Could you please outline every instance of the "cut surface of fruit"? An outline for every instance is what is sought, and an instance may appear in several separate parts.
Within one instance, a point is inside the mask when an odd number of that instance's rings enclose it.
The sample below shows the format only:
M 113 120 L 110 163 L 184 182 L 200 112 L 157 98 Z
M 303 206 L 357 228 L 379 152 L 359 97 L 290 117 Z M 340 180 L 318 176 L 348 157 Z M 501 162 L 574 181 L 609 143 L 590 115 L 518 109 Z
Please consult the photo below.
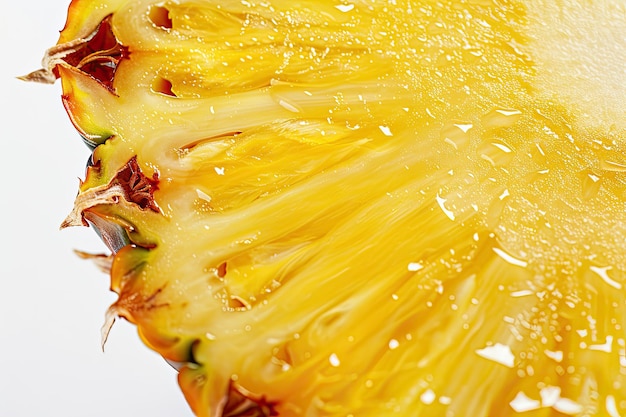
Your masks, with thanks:
M 198 416 L 515 416 L 626 416 L 626 82 L 626 4 L 618 0 L 548 1 L 469 0 L 465 1 L 349 1 L 73 0 L 58 45 L 47 54 L 43 70 L 30 78 L 62 80 L 64 106 L 80 134 L 95 149 L 73 211 L 63 225 L 90 225 L 97 229 L 114 256 L 96 258 L 111 274 L 111 289 L 120 296 L 109 312 L 108 329 L 117 315 L 135 323 L 144 342 L 178 368 L 180 386 Z

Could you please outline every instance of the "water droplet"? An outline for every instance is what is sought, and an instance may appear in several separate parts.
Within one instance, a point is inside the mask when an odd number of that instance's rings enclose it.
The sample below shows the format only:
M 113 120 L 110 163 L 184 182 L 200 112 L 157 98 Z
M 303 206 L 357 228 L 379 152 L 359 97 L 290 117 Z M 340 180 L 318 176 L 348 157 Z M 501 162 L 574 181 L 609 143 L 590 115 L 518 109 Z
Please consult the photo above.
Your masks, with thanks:
M 563 352 L 561 351 L 556 351 L 544 350 L 544 354 L 549 358 L 559 363 L 563 360 Z
M 602 177 L 589 170 L 585 170 L 580 173 L 581 186 L 583 198 L 587 199 L 595 197 L 598 193 L 601 187 L 602 183 Z
M 455 216 L 453 212 L 445 207 L 445 202 L 448 200 L 436 195 L 436 200 L 438 204 L 444 213 L 449 219 L 454 221 L 455 220 Z
M 225 175 L 225 168 L 223 167 L 214 167 L 215 172 L 219 175 Z
M 439 398 L 439 403 L 443 405 L 449 405 L 452 403 L 452 399 L 450 397 L 446 396 L 442 396 L 440 397 Z
M 573 415 L 580 414 L 583 410 L 583 406 L 578 403 L 570 399 L 565 398 L 561 398 L 554 404 L 553 408 L 558 411 L 564 414 Z
M 539 143 L 535 143 L 535 146 L 541 156 L 545 157 L 545 152 Z
M 490 360 L 508 367 L 513 369 L 515 358 L 509 346 L 499 343 L 480 349 L 476 350 L 475 353 L 479 356 L 488 360 Z
M 556 386 L 545 386 L 540 391 L 541 403 L 543 407 L 551 407 L 556 404 L 560 397 L 561 392 L 561 388 Z
M 510 264 L 517 266 L 523 267 L 527 267 L 527 262 L 523 260 L 517 258 L 508 253 L 501 249 L 494 246 L 493 250 L 498 256 Z
M 626 164 L 622 163 L 615 162 L 613 161 L 603 160 L 601 163 L 601 169 L 608 170 L 606 171 L 621 172 L 626 172 Z
M 613 336 L 609 335 L 606 338 L 606 342 L 603 344 L 597 344 L 591 345 L 590 344 L 589 349 L 595 351 L 600 351 L 608 353 L 611 353 L 612 351 Z
M 335 8 L 342 12 L 348 12 L 354 9 L 354 4 L 342 4 L 340 5 L 336 5 Z
M 484 128 L 489 129 L 501 128 L 508 127 L 512 125 L 520 119 L 522 112 L 518 110 L 514 109 L 497 108 L 488 113 L 483 117 L 481 121 Z
M 392 350 L 396 349 L 399 345 L 399 344 L 398 340 L 394 339 L 391 339 L 388 344 L 390 350 Z
M 417 262 L 412 262 L 408 264 L 407 269 L 412 272 L 418 271 L 424 268 L 424 267 L 421 263 Z
M 433 403 L 436 398 L 436 397 L 435 393 L 430 389 L 428 389 L 422 393 L 420 397 L 421 402 L 427 405 L 429 405 Z
M 617 409 L 616 401 L 613 395 L 607 395 L 605 402 L 606 409 L 610 417 L 620 417 L 620 415 Z
M 489 162 L 494 166 L 499 166 L 506 165 L 510 161 L 514 154 L 513 149 L 509 146 L 505 144 L 501 141 L 485 141 L 479 146 L 478 151 L 481 158 Z
M 516 298 L 532 295 L 534 294 L 534 292 L 530 290 L 519 290 L 521 291 L 516 291 L 511 293 L 510 296 Z
M 382 125 L 378 127 L 384 135 L 387 136 L 393 136 L 393 135 L 389 127 L 387 126 Z
M 506 145 L 501 143 L 494 142 L 492 145 L 504 152 L 507 153 L 511 153 L 512 151 L 512 149 Z
M 329 357 L 329 363 L 334 367 L 339 367 L 341 363 L 338 357 L 335 353 L 332 353 Z
M 291 112 L 295 113 L 299 113 L 300 111 L 296 106 L 282 99 L 279 99 L 278 104 L 282 107 Z
M 469 136 L 467 133 L 473 126 L 473 124 L 468 122 L 453 122 L 441 128 L 440 134 L 440 138 L 445 142 L 457 149 L 461 148 L 469 142 Z
M 523 391 L 519 391 L 516 396 L 509 404 L 513 410 L 519 413 L 535 410 L 541 408 L 541 404 L 539 400 L 534 400 L 527 396 Z
M 601 267 L 591 266 L 590 270 L 598 275 L 605 282 L 609 285 L 619 290 L 623 289 L 622 288 L 622 284 L 614 280 L 608 276 L 608 271 L 612 269 L 612 266 Z
M 206 193 L 199 189 L 196 189 L 196 192 L 199 198 L 205 201 L 210 203 L 212 199 L 210 195 L 206 194 Z

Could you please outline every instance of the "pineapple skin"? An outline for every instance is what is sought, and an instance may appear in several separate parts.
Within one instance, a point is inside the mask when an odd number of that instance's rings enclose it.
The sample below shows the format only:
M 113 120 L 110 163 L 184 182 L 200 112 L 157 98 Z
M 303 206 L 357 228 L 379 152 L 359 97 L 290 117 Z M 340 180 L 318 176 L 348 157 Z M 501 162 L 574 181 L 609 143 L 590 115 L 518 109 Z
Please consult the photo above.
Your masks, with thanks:
M 178 368 L 180 386 L 198 416 L 499 416 L 624 415 L 626 411 L 626 264 L 625 125 L 620 72 L 626 29 L 626 7 L 619 1 L 574 2 L 456 1 L 333 2 L 329 1 L 74 1 L 70 5 L 65 28 L 43 63 L 50 78 L 61 78 L 64 106 L 81 136 L 95 150 L 74 208 L 63 226 L 90 225 L 97 229 L 112 253 L 106 266 L 119 299 L 108 311 L 105 338 L 116 316 L 135 323 L 144 342 Z

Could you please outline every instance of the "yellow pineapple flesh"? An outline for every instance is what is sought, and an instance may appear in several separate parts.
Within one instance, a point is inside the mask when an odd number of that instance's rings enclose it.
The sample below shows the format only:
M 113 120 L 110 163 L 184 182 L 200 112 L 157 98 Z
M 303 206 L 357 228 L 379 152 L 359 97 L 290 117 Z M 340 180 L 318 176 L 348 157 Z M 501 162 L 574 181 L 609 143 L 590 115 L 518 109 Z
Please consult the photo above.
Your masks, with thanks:
M 618 0 L 571 1 L 517 0 L 418 1 L 154 0 L 73 0 L 57 46 L 47 52 L 44 67 L 30 79 L 62 80 L 63 102 L 72 121 L 94 153 L 66 226 L 88 224 L 97 228 L 113 254 L 104 262 L 119 300 L 109 309 L 105 335 L 118 315 L 136 324 L 143 341 L 178 368 L 180 386 L 198 416 L 515 416 L 622 416 L 626 414 L 626 123 L 624 68 L 626 49 L 626 4 Z

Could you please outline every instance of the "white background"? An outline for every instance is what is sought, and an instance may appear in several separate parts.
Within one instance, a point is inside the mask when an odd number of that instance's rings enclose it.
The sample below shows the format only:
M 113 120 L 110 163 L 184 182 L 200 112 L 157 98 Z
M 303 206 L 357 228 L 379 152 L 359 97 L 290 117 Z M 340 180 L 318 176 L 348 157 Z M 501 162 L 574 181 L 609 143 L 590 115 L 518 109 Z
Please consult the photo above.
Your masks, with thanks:
M 78 259 L 73 252 L 74 248 L 105 253 L 105 248 L 90 229 L 83 228 L 59 231 L 58 226 L 70 211 L 89 153 L 70 123 L 62 107 L 60 85 L 27 84 L 14 78 L 38 68 L 45 49 L 56 43 L 59 30 L 63 27 L 69 0 L 3 1 L 0 25 L 0 98 L 1 102 L 0 197 L 0 361 L 0 416 L 125 417 L 192 416 L 176 383 L 176 373 L 156 354 L 144 347 L 131 324 L 119 320 L 112 330 L 104 354 L 100 348 L 100 330 L 106 309 L 115 299 L 108 289 L 108 277 L 89 262 Z

